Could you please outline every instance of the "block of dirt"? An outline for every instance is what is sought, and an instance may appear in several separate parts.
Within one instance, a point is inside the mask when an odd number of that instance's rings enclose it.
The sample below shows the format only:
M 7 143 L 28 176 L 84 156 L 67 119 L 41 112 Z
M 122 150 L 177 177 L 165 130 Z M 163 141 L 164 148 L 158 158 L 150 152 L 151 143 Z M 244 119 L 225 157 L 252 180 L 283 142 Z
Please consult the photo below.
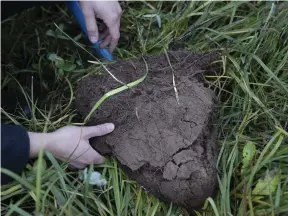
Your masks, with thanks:
M 213 196 L 217 185 L 216 159 L 217 155 L 216 144 L 216 128 L 214 124 L 216 111 L 215 106 L 215 94 L 201 82 L 201 75 L 218 56 L 214 54 L 200 54 L 183 51 L 175 51 L 161 55 L 149 56 L 145 58 L 131 59 L 116 62 L 107 66 L 108 70 L 123 83 L 129 83 L 141 77 L 148 71 L 146 79 L 139 85 L 112 96 L 102 103 L 101 107 L 93 113 L 88 125 L 94 125 L 113 121 L 116 127 L 114 132 L 106 136 L 90 140 L 91 145 L 101 154 L 111 154 L 116 157 L 129 176 L 134 179 L 153 195 L 165 201 L 174 203 L 185 207 L 189 210 L 201 207 L 207 197 Z M 103 95 L 111 90 L 123 86 L 104 70 L 102 75 L 85 77 L 80 83 L 76 96 L 76 107 L 84 119 L 95 104 Z M 175 85 L 173 85 L 173 73 L 174 75 Z

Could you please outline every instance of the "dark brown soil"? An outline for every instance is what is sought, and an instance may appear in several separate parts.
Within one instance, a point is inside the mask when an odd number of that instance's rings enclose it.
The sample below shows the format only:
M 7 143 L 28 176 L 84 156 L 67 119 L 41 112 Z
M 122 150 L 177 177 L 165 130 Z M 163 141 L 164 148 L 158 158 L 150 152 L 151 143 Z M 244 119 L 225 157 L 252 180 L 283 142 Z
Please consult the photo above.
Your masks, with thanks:
M 107 136 L 91 139 L 91 145 L 100 153 L 106 155 L 112 153 L 119 161 L 126 172 L 147 190 L 157 197 L 169 202 L 184 206 L 189 210 L 201 207 L 206 198 L 213 195 L 217 186 L 216 158 L 217 154 L 216 145 L 216 129 L 214 125 L 215 109 L 215 97 L 213 91 L 205 87 L 201 81 L 201 75 L 218 56 L 211 54 L 199 54 L 183 51 L 176 51 L 168 53 L 175 75 L 176 86 L 179 96 L 179 105 L 177 102 L 172 82 L 172 71 L 165 54 L 145 58 L 149 72 L 145 81 L 135 87 L 108 98 L 93 115 L 89 125 L 94 125 L 106 122 L 114 122 L 116 127 L 115 131 Z M 110 75 L 106 74 L 99 76 L 90 76 L 82 81 L 76 94 L 76 107 L 82 116 L 86 117 L 97 100 L 107 92 L 120 86 Z M 145 61 L 141 58 L 116 62 L 108 66 L 109 71 L 125 84 L 138 79 L 146 73 Z

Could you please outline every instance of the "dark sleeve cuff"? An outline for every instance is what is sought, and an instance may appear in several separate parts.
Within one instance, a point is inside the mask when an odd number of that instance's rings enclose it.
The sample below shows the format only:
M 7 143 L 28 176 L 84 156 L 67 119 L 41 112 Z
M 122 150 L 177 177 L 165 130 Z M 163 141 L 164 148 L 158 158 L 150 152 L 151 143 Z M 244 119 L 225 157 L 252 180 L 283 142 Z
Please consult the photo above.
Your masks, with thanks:
M 21 173 L 29 159 L 30 145 L 29 137 L 27 131 L 21 126 L 10 125 L 6 124 L 2 124 L 1 127 L 1 167 L 9 170 L 17 174 L 21 174 Z M 11 178 L 1 172 L 1 185 L 9 183 L 11 180 Z

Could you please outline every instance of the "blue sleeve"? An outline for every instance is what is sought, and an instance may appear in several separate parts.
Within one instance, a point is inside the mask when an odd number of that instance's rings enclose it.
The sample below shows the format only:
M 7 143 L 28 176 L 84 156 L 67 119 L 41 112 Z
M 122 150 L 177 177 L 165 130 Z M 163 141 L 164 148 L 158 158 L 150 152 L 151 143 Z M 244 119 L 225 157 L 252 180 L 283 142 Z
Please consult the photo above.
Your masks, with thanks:
M 21 173 L 29 159 L 30 146 L 29 137 L 27 132 L 22 126 L 18 126 L 5 124 L 1 124 L 1 167 L 9 170 L 17 174 L 21 174 Z M 1 172 L 1 185 L 9 183 L 12 180 L 6 175 Z

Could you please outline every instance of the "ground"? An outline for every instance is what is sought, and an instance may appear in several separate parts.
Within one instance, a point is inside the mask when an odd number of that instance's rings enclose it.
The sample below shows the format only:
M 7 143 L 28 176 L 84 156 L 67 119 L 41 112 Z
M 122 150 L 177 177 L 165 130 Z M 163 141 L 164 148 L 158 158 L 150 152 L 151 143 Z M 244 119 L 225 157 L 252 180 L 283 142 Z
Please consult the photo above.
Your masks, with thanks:
M 168 50 L 184 49 L 199 52 L 216 51 L 220 53 L 219 66 L 220 74 L 206 74 L 205 79 L 218 98 L 218 145 L 220 150 L 216 165 L 218 172 L 217 176 L 219 189 L 215 197 L 209 198 L 202 209 L 195 211 L 195 215 L 284 215 L 288 208 L 287 179 L 288 173 L 287 112 L 288 76 L 288 45 L 287 25 L 288 7 L 286 2 L 240 2 L 137 2 L 121 3 L 124 11 L 121 23 L 121 41 L 115 55 L 119 60 L 150 54 L 164 53 Z M 1 107 L 2 121 L 20 124 L 33 131 L 51 131 L 68 124 L 83 122 L 73 107 L 78 80 L 86 75 L 99 73 L 100 66 L 87 61 L 96 61 L 87 51 L 91 51 L 85 38 L 80 32 L 66 8 L 62 6 L 50 6 L 52 7 L 24 12 L 20 17 L 11 18 L 2 23 L 1 48 L 2 71 L 1 82 L 2 93 L 9 92 L 9 96 L 14 95 L 26 95 L 15 100 L 21 104 L 16 110 L 6 107 Z M 175 205 L 160 202 L 124 174 L 114 159 L 94 168 L 95 170 L 102 171 L 108 182 L 107 188 L 98 189 L 82 182 L 78 177 L 78 173 L 68 170 L 66 163 L 58 163 L 49 153 L 45 159 L 30 163 L 22 176 L 15 176 L 16 182 L 1 188 L 1 213 L 29 215 L 33 212 L 43 215 L 79 215 L 187 215 L 185 210 Z M 74 41 L 67 37 L 62 31 L 69 35 Z

